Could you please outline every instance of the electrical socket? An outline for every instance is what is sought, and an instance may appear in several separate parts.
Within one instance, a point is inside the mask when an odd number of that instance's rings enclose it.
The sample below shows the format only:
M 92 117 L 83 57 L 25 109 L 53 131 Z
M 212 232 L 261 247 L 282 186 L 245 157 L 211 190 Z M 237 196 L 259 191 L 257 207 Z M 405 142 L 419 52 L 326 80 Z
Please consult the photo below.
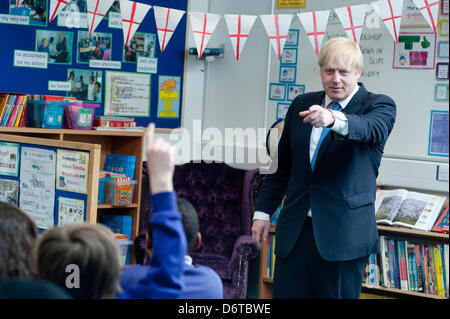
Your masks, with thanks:
M 448 165 L 444 166 L 442 165 L 438 165 L 437 168 L 437 179 L 438 181 L 442 181 L 449 182 L 449 167 Z

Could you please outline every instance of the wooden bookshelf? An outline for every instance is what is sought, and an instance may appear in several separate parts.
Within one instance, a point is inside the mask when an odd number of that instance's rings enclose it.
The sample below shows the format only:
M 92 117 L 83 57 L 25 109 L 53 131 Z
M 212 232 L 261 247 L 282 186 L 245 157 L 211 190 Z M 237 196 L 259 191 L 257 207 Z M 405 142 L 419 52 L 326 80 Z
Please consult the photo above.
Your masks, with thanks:
M 140 202 L 141 196 L 142 167 L 144 143 L 144 132 L 128 131 L 107 131 L 85 130 L 57 129 L 27 128 L 29 127 L 0 127 L 0 134 L 14 135 L 51 140 L 55 140 L 55 142 L 80 142 L 93 145 L 97 145 L 99 149 L 99 159 L 98 168 L 92 172 L 90 180 L 94 181 L 96 186 L 95 197 L 91 202 L 91 218 L 86 220 L 89 222 L 98 222 L 102 213 L 114 214 L 132 216 L 132 241 L 137 237 L 139 230 Z M 134 178 L 137 182 L 133 196 L 133 204 L 121 206 L 116 206 L 105 204 L 97 205 L 98 181 L 98 172 L 103 169 L 105 161 L 106 154 L 113 153 L 136 156 L 135 171 Z M 135 258 L 134 247 L 132 244 L 131 257 L 131 263 L 135 263 Z
M 424 293 L 409 291 L 399 289 L 368 285 L 364 283 L 362 287 L 361 299 L 366 299 L 413 298 L 442 299 L 449 299 L 446 297 L 438 296 Z M 435 242 L 435 243 L 448 244 L 450 239 L 449 234 L 445 234 L 434 232 L 430 232 L 405 228 L 399 227 L 384 226 L 378 225 L 377 227 L 380 235 L 385 235 L 396 236 L 406 238 L 414 238 L 418 241 Z M 260 267 L 259 288 L 258 297 L 261 299 L 271 299 L 273 295 L 273 278 L 266 277 L 268 247 L 268 243 L 261 248 L 260 259 Z M 275 234 L 275 226 L 271 226 L 268 233 Z

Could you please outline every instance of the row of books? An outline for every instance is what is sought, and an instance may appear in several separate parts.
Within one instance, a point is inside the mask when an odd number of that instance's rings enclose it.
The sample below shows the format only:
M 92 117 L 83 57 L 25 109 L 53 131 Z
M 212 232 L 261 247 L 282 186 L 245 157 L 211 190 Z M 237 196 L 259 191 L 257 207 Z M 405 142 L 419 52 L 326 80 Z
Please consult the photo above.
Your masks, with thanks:
M 95 130 L 124 130 L 129 131 L 142 130 L 142 127 L 137 127 L 137 125 L 134 118 L 129 117 L 107 116 L 96 116 L 94 119 L 93 126 Z
M 424 293 L 433 295 L 449 297 L 449 244 L 423 244 L 402 240 L 395 239 L 384 236 L 380 236 L 380 254 L 372 254 L 365 269 L 364 282 L 369 286 L 393 288 L 404 290 Z
M 376 194 L 375 206 L 376 220 L 378 224 L 385 224 L 393 226 L 398 226 L 427 231 L 433 230 L 438 231 L 437 229 L 433 229 L 445 203 L 446 197 L 410 191 L 403 189 L 396 189 L 392 190 L 378 190 Z M 447 228 L 448 226 L 448 216 L 447 218 Z
M 15 127 L 24 126 L 26 117 L 27 95 L 25 94 L 20 94 L 0 93 L 0 126 Z

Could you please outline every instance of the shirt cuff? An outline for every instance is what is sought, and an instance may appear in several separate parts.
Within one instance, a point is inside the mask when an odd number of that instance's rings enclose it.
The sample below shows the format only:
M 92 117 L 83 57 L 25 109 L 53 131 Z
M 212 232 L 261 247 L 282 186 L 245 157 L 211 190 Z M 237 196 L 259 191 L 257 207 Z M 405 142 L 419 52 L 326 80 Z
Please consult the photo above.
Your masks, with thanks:
M 333 131 L 343 136 L 349 135 L 348 134 L 348 121 L 344 113 L 339 111 L 331 110 L 335 116 L 335 120 L 334 124 L 331 128 Z
M 269 222 L 270 220 L 270 215 L 266 213 L 259 211 L 255 211 L 253 216 L 253 220 L 257 219 L 259 220 L 263 220 Z

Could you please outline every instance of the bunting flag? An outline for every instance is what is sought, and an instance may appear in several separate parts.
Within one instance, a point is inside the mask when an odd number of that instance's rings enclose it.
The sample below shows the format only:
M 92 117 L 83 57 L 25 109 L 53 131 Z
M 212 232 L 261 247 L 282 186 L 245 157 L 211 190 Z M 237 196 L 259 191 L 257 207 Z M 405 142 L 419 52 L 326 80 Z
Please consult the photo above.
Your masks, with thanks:
M 50 3 L 50 17 L 49 22 L 50 24 L 53 20 L 58 14 L 70 1 L 71 0 L 51 0 Z M 18 0 L 17 2 L 17 6 L 19 6 L 22 1 L 23 3 L 23 0 Z
M 17 8 L 22 4 L 23 0 L 16 0 L 16 8 Z
M 368 4 L 362 4 L 360 5 L 350 6 L 338 8 L 334 9 L 342 24 L 346 32 L 348 37 L 356 43 L 359 44 L 360 37 L 363 27 L 367 5 Z
M 260 15 L 260 18 L 265 28 L 267 34 L 270 40 L 270 42 L 277 55 L 278 59 L 280 60 L 287 37 L 292 19 L 294 15 L 288 14 L 281 15 Z
M 323 11 L 319 11 L 299 13 L 297 14 L 310 41 L 315 51 L 316 55 L 318 55 L 321 48 L 326 28 L 327 28 L 328 20 L 331 10 L 325 10 Z
M 87 14 L 89 30 L 89 35 L 91 38 L 93 32 L 106 14 L 109 9 L 114 2 L 116 0 L 87 0 Z
M 236 15 L 226 14 L 224 16 L 228 28 L 229 34 L 234 50 L 237 61 L 238 60 L 248 38 L 250 32 L 256 20 L 257 16 L 243 15 Z
M 420 11 L 430 27 L 432 28 L 434 33 L 437 31 L 436 24 L 438 16 L 439 6 L 439 0 L 413 0 L 418 10 Z
M 133 37 L 136 31 L 145 17 L 151 6 L 149 5 L 127 0 L 120 0 L 120 7 L 122 19 L 122 26 L 124 37 L 124 45 L 128 46 L 130 41 Z
M 185 13 L 185 11 L 167 8 L 157 6 L 153 6 L 154 15 L 156 23 L 157 31 L 161 52 L 162 54 L 165 49 L 179 22 Z
M 380 17 L 383 21 L 388 30 L 391 34 L 396 42 L 398 42 L 398 36 L 401 22 L 403 6 L 403 0 L 381 0 L 370 3 L 377 7 L 377 11 Z
M 189 16 L 190 18 L 195 40 L 198 53 L 198 59 L 200 59 L 204 50 L 206 47 L 222 15 L 215 14 L 211 14 L 199 12 L 189 12 Z

